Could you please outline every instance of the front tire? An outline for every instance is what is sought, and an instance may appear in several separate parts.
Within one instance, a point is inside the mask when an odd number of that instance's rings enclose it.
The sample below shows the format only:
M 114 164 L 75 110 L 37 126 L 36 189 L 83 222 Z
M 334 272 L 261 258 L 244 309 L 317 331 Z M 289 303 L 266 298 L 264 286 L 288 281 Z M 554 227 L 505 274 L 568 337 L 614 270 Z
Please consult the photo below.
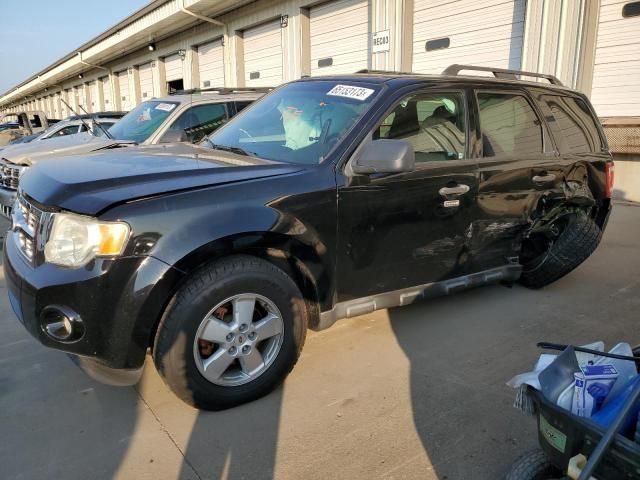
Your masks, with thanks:
M 237 255 L 211 264 L 198 271 L 176 294 L 170 302 L 159 325 L 153 348 L 154 363 L 164 381 L 179 398 L 196 408 L 214 410 L 229 408 L 264 396 L 282 382 L 295 365 L 305 340 L 308 320 L 305 302 L 295 283 L 282 270 L 263 260 L 251 256 Z
M 523 269 L 520 282 L 529 288 L 538 289 L 550 284 L 568 274 L 582 263 L 594 252 L 600 241 L 602 232 L 598 225 L 584 212 L 577 212 L 568 214 L 557 219 L 546 233 L 534 235 L 525 241 L 521 258 Z

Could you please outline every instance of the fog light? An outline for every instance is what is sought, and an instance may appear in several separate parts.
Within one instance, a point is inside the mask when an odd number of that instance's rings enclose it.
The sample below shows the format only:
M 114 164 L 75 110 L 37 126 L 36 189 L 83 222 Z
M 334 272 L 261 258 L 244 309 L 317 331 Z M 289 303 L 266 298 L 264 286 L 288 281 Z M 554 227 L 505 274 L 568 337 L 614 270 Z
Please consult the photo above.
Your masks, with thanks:
M 79 315 L 75 312 L 67 307 L 54 305 L 43 308 L 40 317 L 43 330 L 49 337 L 57 341 L 64 342 L 73 342 L 79 340 L 84 334 L 84 327 Z

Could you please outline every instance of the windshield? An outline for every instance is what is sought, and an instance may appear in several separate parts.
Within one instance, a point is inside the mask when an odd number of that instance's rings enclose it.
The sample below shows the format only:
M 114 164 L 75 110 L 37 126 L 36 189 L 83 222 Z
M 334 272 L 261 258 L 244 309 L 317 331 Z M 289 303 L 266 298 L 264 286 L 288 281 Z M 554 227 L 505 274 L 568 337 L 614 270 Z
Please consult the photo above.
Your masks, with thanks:
M 333 147 L 349 130 L 369 107 L 380 87 L 359 82 L 313 81 L 290 83 L 246 108 L 242 114 L 208 138 L 208 143 L 214 148 L 227 149 L 272 160 L 291 163 L 316 164 L 322 162 Z
M 141 143 L 148 139 L 160 126 L 171 113 L 180 104 L 176 102 L 148 101 L 141 104 L 132 110 L 114 125 L 109 129 L 109 133 L 117 140 L 135 141 L 137 143 Z

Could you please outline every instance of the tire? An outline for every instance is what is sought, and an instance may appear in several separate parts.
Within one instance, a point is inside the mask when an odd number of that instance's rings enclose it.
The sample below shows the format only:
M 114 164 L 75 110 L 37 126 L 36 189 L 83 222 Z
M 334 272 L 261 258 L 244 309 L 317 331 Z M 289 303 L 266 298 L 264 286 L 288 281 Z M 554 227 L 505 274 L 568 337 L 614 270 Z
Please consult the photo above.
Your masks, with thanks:
M 561 229 L 558 236 L 545 247 L 546 251 L 539 252 L 537 255 L 521 257 L 523 265 L 523 271 L 520 279 L 521 283 L 529 288 L 538 289 L 550 284 L 571 272 L 587 259 L 595 250 L 600 241 L 602 233 L 598 225 L 584 213 L 570 213 L 557 220 Z M 530 247 L 534 241 L 529 238 Z M 541 250 L 539 244 L 536 249 Z
M 516 461 L 506 476 L 506 480 L 555 480 L 563 477 L 563 473 L 549 461 L 545 453 L 541 449 L 536 449 L 525 454 Z
M 294 281 L 277 267 L 256 257 L 237 255 L 211 264 L 198 271 L 182 286 L 169 303 L 160 322 L 155 339 L 153 351 L 154 364 L 164 381 L 179 398 L 193 407 L 208 410 L 222 410 L 263 397 L 279 385 L 292 369 L 297 361 L 306 337 L 308 314 L 304 300 Z M 279 316 L 279 333 L 262 341 L 258 328 L 260 321 Z M 249 327 L 242 333 L 238 320 L 243 311 L 240 304 L 251 305 L 250 297 L 256 298 L 250 316 Z M 249 361 L 249 354 L 243 356 L 247 346 L 253 359 L 257 357 L 263 361 L 261 366 L 247 374 L 243 360 Z M 220 376 L 216 376 L 221 367 L 210 369 L 204 365 L 215 356 L 225 362 L 231 362 Z M 201 338 L 214 336 L 220 339 L 220 324 L 225 328 L 234 328 L 235 336 L 231 343 L 225 343 L 231 336 L 224 330 L 219 344 Z M 256 343 L 249 347 L 249 337 L 253 334 Z M 226 299 L 233 299 L 215 310 Z M 230 353 L 233 349 L 235 355 L 230 361 Z M 207 334 L 215 331 L 216 335 Z

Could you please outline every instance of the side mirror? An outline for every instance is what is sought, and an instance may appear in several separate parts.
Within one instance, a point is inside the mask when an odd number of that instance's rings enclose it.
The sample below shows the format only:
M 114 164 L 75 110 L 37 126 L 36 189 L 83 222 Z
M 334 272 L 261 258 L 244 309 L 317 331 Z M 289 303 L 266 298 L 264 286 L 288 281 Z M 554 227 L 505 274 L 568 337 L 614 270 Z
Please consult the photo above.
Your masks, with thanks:
M 383 139 L 378 139 L 368 143 L 358 155 L 352 165 L 352 171 L 357 174 L 384 173 L 395 173 L 410 172 L 414 170 L 415 166 L 415 153 L 412 145 L 407 140 Z

